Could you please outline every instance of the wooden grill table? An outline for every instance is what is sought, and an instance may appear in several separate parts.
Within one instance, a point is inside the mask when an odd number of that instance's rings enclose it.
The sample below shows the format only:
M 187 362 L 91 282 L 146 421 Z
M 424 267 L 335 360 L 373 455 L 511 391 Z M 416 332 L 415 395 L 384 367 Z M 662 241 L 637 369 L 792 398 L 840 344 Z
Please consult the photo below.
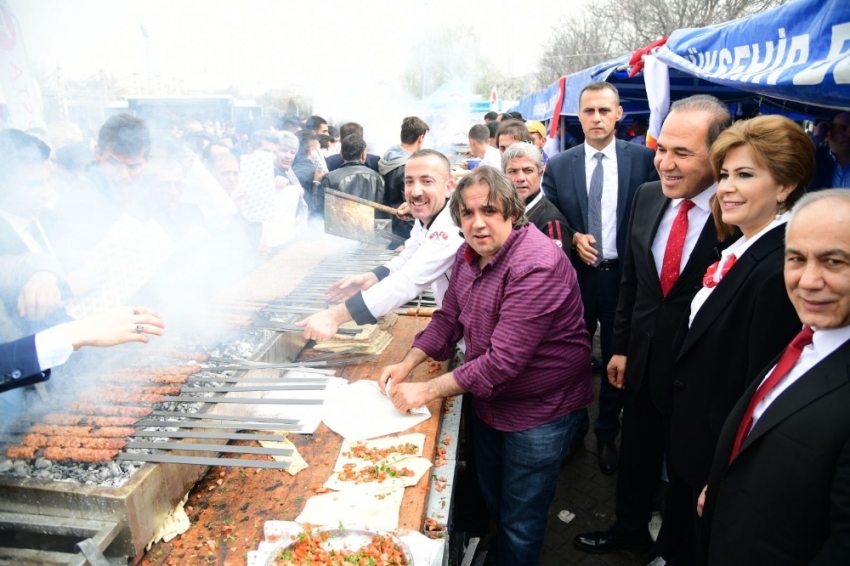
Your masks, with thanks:
M 266 520 L 294 520 L 304 508 L 306 502 L 331 475 L 342 445 L 342 438 L 321 424 L 313 435 L 293 434 L 288 435 L 309 466 L 293 477 L 283 471 L 213 467 L 191 491 L 185 508 L 191 522 L 189 530 L 172 541 L 155 544 L 140 562 L 146 565 L 178 565 L 207 564 L 238 565 L 245 564 L 248 551 L 256 549 L 263 536 L 263 526 Z M 451 448 L 451 454 L 446 465 L 430 469 L 414 487 L 406 488 L 400 512 L 399 528 L 422 531 L 424 516 L 442 516 L 441 524 L 446 524 L 450 506 L 450 489 L 442 494 L 431 493 L 430 484 L 435 477 L 447 480 L 440 483 L 440 489 L 452 481 L 454 474 L 454 433 L 440 435 L 441 424 L 444 420 L 444 400 L 436 400 L 428 405 L 431 418 L 402 433 L 420 432 L 425 434 L 424 457 L 434 462 L 438 447 Z M 401 360 L 409 349 L 416 334 L 426 326 L 430 318 L 400 316 L 391 331 L 395 339 L 378 358 L 341 367 L 337 374 L 352 382 L 362 379 L 377 379 L 382 367 Z M 422 363 L 413 373 L 413 382 L 425 381 L 440 373 L 429 373 L 429 363 Z M 222 457 L 269 458 L 265 456 L 238 455 L 224 455 Z M 459 402 L 453 413 L 459 412 Z M 347 518 L 339 517 L 344 524 Z

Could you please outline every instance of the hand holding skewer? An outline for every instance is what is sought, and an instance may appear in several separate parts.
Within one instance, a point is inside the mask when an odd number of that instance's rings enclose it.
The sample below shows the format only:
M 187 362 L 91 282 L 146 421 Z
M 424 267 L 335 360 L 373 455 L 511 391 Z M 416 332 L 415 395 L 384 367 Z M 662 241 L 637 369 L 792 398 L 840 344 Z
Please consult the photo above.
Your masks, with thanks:
M 304 335 L 304 339 L 319 341 L 330 340 L 337 332 L 340 325 L 351 320 L 351 316 L 343 303 L 312 315 L 302 320 L 295 322 L 295 326 L 305 328 Z

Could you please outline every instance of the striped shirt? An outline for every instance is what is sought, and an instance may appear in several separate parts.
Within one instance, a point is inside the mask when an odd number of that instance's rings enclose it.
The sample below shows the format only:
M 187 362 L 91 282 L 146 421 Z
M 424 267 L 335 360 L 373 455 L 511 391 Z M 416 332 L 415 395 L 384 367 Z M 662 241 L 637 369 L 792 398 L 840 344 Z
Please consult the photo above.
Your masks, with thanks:
M 473 396 L 473 405 L 479 417 L 493 428 L 507 432 L 523 431 L 549 422 L 572 411 L 590 406 L 593 400 L 589 336 L 583 318 L 583 309 L 575 272 L 565 254 L 544 235 L 530 225 L 514 230 L 504 244 L 483 269 L 479 268 L 477 253 L 465 242 L 458 251 L 452 270 L 453 275 L 441 309 L 436 311 L 428 327 L 415 338 L 413 345 L 439 361 L 451 357 L 453 346 L 463 337 L 466 344 L 466 362 L 453 371 L 456 382 Z

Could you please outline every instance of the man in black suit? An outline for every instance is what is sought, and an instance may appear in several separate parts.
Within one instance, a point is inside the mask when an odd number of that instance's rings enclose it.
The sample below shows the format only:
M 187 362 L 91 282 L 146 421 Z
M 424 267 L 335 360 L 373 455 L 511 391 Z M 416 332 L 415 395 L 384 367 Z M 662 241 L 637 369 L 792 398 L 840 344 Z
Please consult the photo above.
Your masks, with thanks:
M 601 81 L 586 85 L 579 96 L 580 120 L 585 136 L 585 143 L 552 157 L 547 164 L 543 178 L 543 191 L 549 199 L 565 216 L 571 229 L 568 238 L 573 252 L 572 262 L 577 274 L 583 302 L 585 323 L 591 336 L 595 334 L 598 320 L 601 329 L 600 338 L 603 368 L 612 356 L 611 345 L 621 275 L 620 262 L 624 255 L 629 215 L 635 190 L 642 184 L 658 178 L 653 163 L 653 150 L 615 139 L 616 126 L 623 113 L 616 87 L 609 83 Z M 605 474 L 616 472 L 618 457 L 615 442 L 620 430 L 620 414 L 623 403 L 623 394 L 602 378 L 599 397 L 599 415 L 593 427 L 597 438 L 599 466 Z M 585 411 L 572 445 L 572 452 L 581 447 L 590 425 Z
M 671 376 L 675 354 L 672 347 L 675 334 L 689 311 L 690 304 L 709 265 L 718 259 L 719 244 L 708 204 L 716 189 L 708 150 L 720 132 L 731 124 L 731 116 L 725 106 L 714 97 L 698 95 L 674 103 L 658 138 L 655 166 L 662 180 L 642 185 L 635 193 L 625 255 L 612 347 L 614 354 L 607 367 L 610 383 L 625 392 L 620 472 L 618 476 L 616 499 L 617 520 L 608 530 L 579 534 L 573 541 L 582 550 L 599 553 L 622 549 L 650 550 L 652 543 L 647 526 L 652 514 L 653 494 L 661 473 L 665 450 L 669 443 L 669 426 L 674 386 Z
M 340 135 L 339 139 L 343 140 L 350 135 L 355 134 L 363 137 L 363 128 L 360 124 L 353 122 L 349 122 L 339 127 Z M 326 158 L 326 162 L 329 172 L 341 167 L 345 161 L 341 154 L 330 155 Z M 380 157 L 373 154 L 367 153 L 364 165 L 378 173 L 378 164 Z
M 840 189 L 806 195 L 795 207 L 788 228 L 785 250 L 785 283 L 788 294 L 804 327 L 791 344 L 751 385 L 730 414 L 722 430 L 706 492 L 704 517 L 711 525 L 708 565 L 714 566 L 836 566 L 850 564 L 850 369 L 850 222 L 850 194 Z

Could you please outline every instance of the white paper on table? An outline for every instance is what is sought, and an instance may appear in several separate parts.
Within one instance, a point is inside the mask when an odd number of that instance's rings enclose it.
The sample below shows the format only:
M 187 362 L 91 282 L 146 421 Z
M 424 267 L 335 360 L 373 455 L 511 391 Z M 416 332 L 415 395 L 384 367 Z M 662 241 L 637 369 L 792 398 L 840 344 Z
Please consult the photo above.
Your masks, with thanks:
M 328 401 L 328 397 L 337 390 L 347 385 L 347 379 L 329 376 L 329 380 L 325 390 L 304 390 L 270 391 L 262 393 L 262 398 L 269 399 L 278 398 L 301 399 L 318 399 L 323 400 L 323 405 L 253 405 L 249 416 L 298 419 L 301 429 L 290 431 L 290 434 L 313 434 L 321 422 L 323 414 L 323 407 Z M 313 378 L 318 377 L 316 373 L 309 372 L 287 371 L 281 381 L 282 386 L 286 379 Z
M 322 420 L 330 429 L 351 441 L 370 439 L 406 430 L 430 418 L 430 410 L 425 414 L 403 414 L 396 409 L 389 398 L 380 390 L 376 382 L 369 380 L 361 380 L 330 392 L 324 404 Z
M 418 414 L 430 414 L 426 406 L 422 405 L 423 406 L 416 407 L 410 410 L 411 413 Z M 392 379 L 388 379 L 385 386 L 385 393 L 387 397 L 391 396 Z
M 400 510 L 405 488 L 389 488 L 366 486 L 360 486 L 360 488 L 312 496 L 308 500 L 302 513 L 296 518 L 297 522 L 315 525 L 323 524 L 336 525 L 341 521 L 346 525 L 355 525 L 369 527 L 373 529 L 391 531 L 398 528 Z
M 174 250 L 174 243 L 161 226 L 153 218 L 145 224 L 127 214 L 122 214 L 97 245 L 83 268 L 84 271 L 103 274 L 104 278 L 103 282 L 95 291 L 82 296 L 72 298 L 65 306 L 66 313 L 76 319 L 87 317 L 107 309 L 121 305 L 142 287 Z

